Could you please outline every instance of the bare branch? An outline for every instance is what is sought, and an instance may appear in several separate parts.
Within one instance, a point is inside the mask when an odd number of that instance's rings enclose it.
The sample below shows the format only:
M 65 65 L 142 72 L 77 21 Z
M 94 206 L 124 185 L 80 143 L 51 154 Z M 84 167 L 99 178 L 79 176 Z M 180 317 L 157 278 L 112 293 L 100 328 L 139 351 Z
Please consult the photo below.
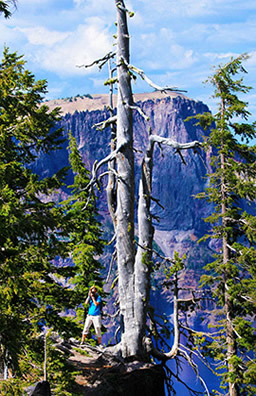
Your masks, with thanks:
M 194 330 L 182 324 L 181 323 L 181 327 L 188 331 L 197 335 L 201 335 L 206 336 L 210 338 L 214 338 L 215 336 L 219 334 L 219 332 L 210 333 L 199 331 Z
M 186 360 L 187 360 L 191 367 L 193 369 L 197 376 L 204 388 L 206 392 L 207 396 L 210 396 L 210 394 L 205 382 L 199 374 L 198 366 L 192 359 L 188 354 L 186 351 L 184 351 L 180 350 L 180 351 L 183 355 Z M 192 352 L 191 350 L 188 351 Z
M 86 187 L 85 189 L 91 189 L 94 184 L 96 183 L 97 179 L 97 173 L 100 168 L 100 167 L 116 158 L 116 155 L 122 150 L 123 146 L 122 144 L 121 146 L 112 152 L 106 157 L 102 159 L 99 163 L 96 161 L 94 162 L 92 172 L 92 177 L 90 182 Z
M 107 171 L 105 172 L 104 172 L 98 176 L 98 181 L 100 182 L 102 178 L 109 175 L 109 172 Z
M 109 172 L 110 172 L 118 179 L 122 178 L 121 177 L 116 170 L 112 168 L 109 166 Z
M 185 349 L 190 352 L 190 353 L 195 355 L 211 372 L 216 375 L 219 375 L 216 373 L 217 372 L 213 370 L 210 365 L 207 361 L 201 354 L 201 353 L 195 351 L 183 345 L 181 347 Z
M 117 339 L 118 334 L 121 330 L 121 326 L 118 326 L 115 332 L 115 335 L 114 335 L 116 343 L 118 342 Z
M 117 6 L 116 4 L 117 8 L 118 8 L 124 12 L 125 12 L 131 17 L 135 16 L 134 15 L 134 12 L 132 11 L 130 11 L 121 4 L 121 2 L 119 2 L 118 4 L 117 2 Z
M 164 365 L 166 371 L 170 373 L 170 375 L 175 377 L 177 381 L 184 385 L 184 387 L 188 390 L 190 394 L 197 395 L 203 395 L 203 392 L 197 391 L 188 386 L 186 382 L 182 381 L 179 375 L 174 373 L 165 365 L 165 367 Z
M 99 65 L 99 69 L 100 69 L 107 63 L 109 59 L 114 58 L 116 54 L 116 52 L 111 51 L 103 57 L 92 62 L 91 64 L 87 65 L 78 65 L 75 67 L 82 68 L 87 68 L 91 67 L 95 65 Z
M 178 87 L 171 87 L 165 86 L 167 87 L 162 87 L 156 84 L 145 75 L 144 71 L 130 64 L 126 63 L 124 59 L 122 58 L 121 60 L 125 63 L 128 69 L 131 70 L 136 73 L 152 87 L 157 91 L 164 92 L 162 93 L 167 93 L 167 91 L 176 92 L 187 92 L 186 90 L 182 90 L 177 88 Z
M 113 266 L 113 264 L 116 259 L 117 255 L 117 251 L 115 250 L 113 254 L 112 255 L 112 256 L 109 268 L 108 274 L 106 279 L 106 283 L 108 283 L 108 281 L 109 281 Z
M 100 130 L 101 132 L 103 130 L 110 125 L 114 123 L 116 123 L 117 119 L 117 116 L 112 116 L 114 117 L 111 117 L 106 120 L 102 121 L 99 123 L 93 125 L 93 128 L 96 128 L 96 130 Z
M 107 244 L 108 246 L 112 244 L 116 239 L 116 235 L 117 237 L 116 233 L 115 233 L 112 238 Z
M 115 319 L 120 313 L 120 309 L 118 309 L 113 315 L 108 313 L 104 313 L 104 315 L 107 315 L 105 316 L 112 318 L 110 319 Z
M 135 105 L 131 105 L 133 106 L 128 106 L 133 110 L 134 110 L 138 111 L 141 116 L 147 121 L 149 121 L 150 118 L 146 115 L 140 107 Z
M 137 245 L 141 248 L 147 251 L 149 251 L 153 253 L 157 256 L 165 261 L 169 262 L 173 264 L 175 262 L 172 258 L 160 255 L 156 250 L 152 249 L 150 249 L 141 245 L 136 241 L 135 240 L 136 245 Z
M 169 138 L 165 138 L 157 135 L 150 135 L 149 139 L 151 143 L 152 144 L 157 143 L 165 145 L 167 145 L 178 150 L 192 149 L 195 148 L 203 146 L 201 145 L 203 144 L 198 141 L 196 141 L 185 143 L 181 143 L 174 141 L 173 140 Z
M 160 207 L 164 210 L 165 209 L 164 206 L 161 205 L 160 200 L 151 196 L 150 195 L 150 199 L 155 202 L 158 203 L 156 204 L 160 206 L 158 207 Z
M 255 303 L 255 301 L 249 296 L 245 296 L 241 295 L 241 298 L 245 300 L 246 301 L 250 302 L 251 303 Z
M 175 153 L 178 153 L 184 165 L 187 165 L 185 160 L 180 150 L 179 149 L 175 151 L 177 152 Z

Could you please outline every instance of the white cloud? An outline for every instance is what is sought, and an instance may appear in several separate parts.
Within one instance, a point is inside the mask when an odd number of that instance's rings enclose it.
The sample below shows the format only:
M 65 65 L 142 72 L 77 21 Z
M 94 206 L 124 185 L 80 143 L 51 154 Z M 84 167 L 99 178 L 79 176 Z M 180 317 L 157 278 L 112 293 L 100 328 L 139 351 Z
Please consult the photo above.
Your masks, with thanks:
M 125 0 L 126 7 L 135 12 L 134 18 L 128 18 L 129 28 L 131 36 L 131 63 L 142 69 L 157 83 L 164 85 L 170 83 L 189 90 L 189 95 L 199 98 L 202 93 L 202 82 L 212 73 L 211 66 L 226 62 L 231 57 L 246 51 L 253 55 L 246 63 L 248 74 L 254 85 L 256 70 L 256 4 L 255 0 L 182 0 Z M 83 90 L 92 92 L 92 83 L 95 91 L 100 92 L 103 78 L 97 69 L 78 69 L 75 65 L 89 63 L 113 49 L 112 35 L 115 30 L 116 9 L 114 0 L 23 0 L 18 2 L 18 9 L 8 21 L 3 21 L 1 32 L 1 41 L 25 54 L 25 59 L 30 59 L 29 67 L 35 72 L 39 70 L 47 78 L 48 71 L 56 90 L 58 80 L 64 93 L 60 96 L 69 96 L 69 88 L 75 80 L 80 82 L 80 75 L 86 75 Z M 146 89 L 145 84 L 138 81 L 136 87 L 141 90 Z
M 43 68 L 49 71 L 55 72 L 61 75 L 65 75 L 80 74 L 82 69 L 77 68 L 77 65 L 88 64 L 97 59 L 105 55 L 112 47 L 112 41 L 109 36 L 107 31 L 104 31 L 101 27 L 101 23 L 97 18 L 89 19 L 87 24 L 83 25 L 79 25 L 75 31 L 66 35 L 63 39 L 50 46 L 41 47 L 38 49 L 34 49 L 35 55 L 35 61 L 39 67 Z M 84 67 L 81 72 L 85 73 Z M 87 73 L 91 71 L 87 69 Z
M 206 53 L 202 56 L 204 56 L 212 61 L 217 60 L 223 60 L 227 59 L 227 60 L 231 58 L 231 57 L 235 57 L 234 58 L 240 55 L 239 53 L 230 52 L 226 53 L 214 53 L 208 52 L 210 53 Z
M 30 44 L 37 45 L 52 46 L 57 43 L 61 42 L 65 39 L 70 35 L 70 32 L 61 32 L 49 30 L 44 27 L 40 26 L 35 27 L 21 28 L 16 28 L 16 30 L 23 33 L 27 38 Z

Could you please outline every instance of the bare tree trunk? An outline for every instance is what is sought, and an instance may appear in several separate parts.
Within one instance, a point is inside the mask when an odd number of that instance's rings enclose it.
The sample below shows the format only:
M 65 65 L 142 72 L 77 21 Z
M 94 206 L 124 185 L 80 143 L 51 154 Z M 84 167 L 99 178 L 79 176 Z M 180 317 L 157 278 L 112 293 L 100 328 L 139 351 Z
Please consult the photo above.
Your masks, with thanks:
M 169 359 L 174 358 L 177 354 L 179 349 L 180 337 L 179 315 L 179 306 L 178 294 L 179 290 L 178 285 L 178 275 L 179 274 L 175 273 L 174 278 L 174 293 L 173 312 L 174 332 L 174 339 L 173 343 L 172 348 L 166 355 Z
M 122 335 L 122 355 L 125 357 L 137 355 L 137 346 L 135 330 L 134 303 L 134 263 L 135 257 L 134 234 L 134 166 L 133 143 L 133 131 L 132 112 L 131 108 L 133 101 L 129 73 L 126 65 L 129 63 L 129 36 L 127 26 L 126 10 L 123 1 L 115 0 L 117 9 L 117 33 L 118 37 L 117 48 L 117 71 L 118 83 L 117 118 L 117 150 L 119 150 L 117 157 L 117 171 L 118 175 L 117 190 L 117 207 L 116 218 L 117 224 L 116 228 L 117 238 L 117 254 L 119 285 L 119 290 L 120 310 L 123 320 L 124 331 Z
M 152 246 L 154 233 L 154 229 L 152 225 L 152 217 L 150 212 L 152 181 L 153 159 L 153 154 L 154 144 L 151 140 L 142 163 L 141 170 L 141 177 L 139 189 L 138 220 L 138 246 L 135 263 L 135 313 L 138 348 L 142 351 L 143 347 L 142 345 L 143 339 L 146 333 L 146 318 L 148 307 L 150 288 L 150 276 L 152 269 Z
M 117 174 L 115 182 L 117 186 L 117 206 L 114 220 L 116 235 L 117 264 L 118 268 L 120 310 L 123 329 L 121 344 L 123 357 L 144 356 L 143 339 L 146 334 L 146 318 L 149 295 L 153 236 L 154 232 L 150 210 L 153 161 L 153 151 L 155 142 L 171 146 L 179 150 L 197 147 L 200 142 L 193 142 L 185 144 L 180 144 L 169 139 L 150 135 L 148 148 L 143 161 L 139 191 L 138 223 L 139 233 L 139 242 L 135 260 L 134 229 L 134 195 L 135 191 L 134 182 L 133 127 L 132 107 L 134 109 L 129 70 L 129 35 L 127 25 L 127 11 L 123 0 L 115 0 L 117 11 L 117 68 L 118 90 L 117 106 L 116 157 Z M 113 219 L 113 204 L 110 209 Z M 111 184 L 108 192 L 111 194 Z M 113 202 L 110 196 L 109 203 Z

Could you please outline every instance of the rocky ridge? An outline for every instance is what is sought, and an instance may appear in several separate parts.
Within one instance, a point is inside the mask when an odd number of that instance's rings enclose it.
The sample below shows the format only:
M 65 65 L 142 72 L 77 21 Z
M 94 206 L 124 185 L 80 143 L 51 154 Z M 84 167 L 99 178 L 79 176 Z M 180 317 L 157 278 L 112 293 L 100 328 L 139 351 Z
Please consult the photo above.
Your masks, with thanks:
M 171 148 L 162 145 L 162 149 L 156 147 L 154 155 L 153 186 L 153 197 L 160 200 L 161 207 L 156 203 L 152 203 L 152 212 L 160 221 L 155 223 L 155 241 L 162 251 L 170 257 L 176 249 L 182 254 L 186 253 L 188 257 L 188 267 L 195 269 L 202 268 L 207 258 L 211 247 L 197 246 L 197 240 L 206 232 L 206 226 L 202 218 L 206 216 L 209 210 L 205 202 L 194 199 L 195 195 L 204 189 L 207 184 L 205 177 L 207 170 L 208 160 L 202 152 L 196 153 L 191 150 L 183 152 L 184 164 L 179 155 Z M 138 94 L 134 96 L 134 100 L 149 118 L 148 122 L 135 110 L 134 115 L 135 172 L 136 188 L 138 190 L 142 157 L 148 142 L 149 132 L 181 142 L 187 142 L 195 140 L 202 141 L 203 131 L 191 121 L 185 122 L 186 118 L 205 111 L 209 111 L 206 105 L 183 96 L 173 93 L 169 95 L 154 92 L 147 94 Z M 104 158 L 110 151 L 109 144 L 110 130 L 98 131 L 92 126 L 110 117 L 107 107 L 108 101 L 108 95 L 94 95 L 89 98 L 79 98 L 72 102 L 61 100 L 47 102 L 48 107 L 60 106 L 63 116 L 60 126 L 64 127 L 64 134 L 66 138 L 70 130 L 75 137 L 87 168 L 91 169 L 94 162 Z M 36 164 L 36 171 L 45 176 L 57 171 L 60 167 L 68 165 L 67 142 L 61 151 L 39 158 Z M 107 180 L 103 180 L 103 188 L 99 198 L 99 210 L 104 223 L 110 223 L 104 190 Z M 73 176 L 69 175 L 71 182 Z

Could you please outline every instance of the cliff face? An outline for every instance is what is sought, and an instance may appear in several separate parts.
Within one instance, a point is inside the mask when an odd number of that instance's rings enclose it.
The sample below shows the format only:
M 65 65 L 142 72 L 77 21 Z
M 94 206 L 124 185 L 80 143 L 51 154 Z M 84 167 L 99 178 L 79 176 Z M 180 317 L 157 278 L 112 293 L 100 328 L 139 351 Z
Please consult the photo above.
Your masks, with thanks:
M 212 250 L 205 244 L 197 244 L 197 240 L 206 232 L 206 226 L 202 218 L 209 214 L 210 209 L 206 203 L 193 197 L 199 192 L 203 191 L 207 183 L 206 176 L 208 164 L 208 157 L 200 150 L 200 155 L 192 150 L 182 152 L 185 164 L 175 150 L 164 145 L 161 150 L 156 144 L 154 156 L 153 185 L 153 197 L 159 200 L 164 209 L 153 202 L 152 207 L 152 213 L 159 218 L 159 222 L 155 222 L 155 240 L 157 247 L 167 256 L 172 257 L 174 250 L 178 251 L 180 255 L 186 253 L 188 270 L 184 275 L 183 282 L 193 288 L 197 285 L 200 275 L 196 273 L 207 263 Z M 166 97 L 154 94 L 137 97 L 140 106 L 145 114 L 151 119 L 147 122 L 138 112 L 134 112 L 135 179 L 137 192 L 140 178 L 140 167 L 144 152 L 147 145 L 149 132 L 181 142 L 202 141 L 202 136 L 204 132 L 191 121 L 185 122 L 186 118 L 209 110 L 203 103 L 194 101 L 183 96 L 172 95 Z M 85 106 L 79 101 L 79 111 L 75 111 L 76 103 L 69 103 L 64 106 L 62 102 L 57 102 L 53 104 L 62 106 L 63 112 L 63 118 L 59 126 L 63 127 L 65 137 L 71 131 L 76 140 L 84 161 L 88 169 L 92 169 L 93 161 L 103 159 L 110 151 L 110 131 L 96 131 L 93 125 L 107 119 L 109 115 L 106 106 L 107 100 L 99 98 L 87 99 L 87 103 L 90 100 L 95 102 Z M 62 150 L 57 151 L 49 156 L 43 156 L 38 159 L 34 170 L 42 175 L 47 176 L 52 174 L 64 166 L 68 165 L 68 143 L 64 143 Z M 168 318 L 172 316 L 171 292 L 161 287 L 162 274 L 160 270 L 155 276 L 151 299 L 157 315 L 164 312 Z M 107 182 L 106 178 L 98 200 L 99 212 L 106 231 L 111 240 L 111 229 L 104 187 Z M 103 323 L 108 332 L 103 336 L 103 342 L 107 343 L 115 335 L 115 327 L 109 318 L 105 318 Z M 107 312 L 114 314 L 115 308 L 113 304 L 115 292 L 111 291 L 110 301 L 107 306 Z M 111 255 L 110 246 L 103 258 L 107 273 Z M 190 317 L 196 328 L 200 328 L 200 324 L 196 323 L 196 317 Z M 114 272 L 110 279 L 110 285 L 106 285 L 107 292 L 115 276 Z M 69 183 L 72 184 L 72 175 L 69 173 Z M 99 100 L 100 104 L 98 110 L 95 101 Z M 188 383 L 194 379 L 188 378 Z M 72 112 L 66 114 L 67 109 Z M 138 203 L 135 199 L 135 208 Z
M 207 159 L 203 153 L 199 155 L 191 150 L 182 152 L 186 166 L 173 148 L 165 146 L 161 149 L 156 145 L 154 156 L 153 185 L 153 197 L 159 200 L 164 209 L 154 202 L 152 206 L 152 212 L 159 218 L 159 222 L 155 223 L 155 240 L 165 254 L 172 255 L 173 251 L 177 250 L 181 253 L 187 253 L 189 268 L 197 268 L 205 264 L 205 249 L 197 246 L 196 241 L 205 231 L 205 224 L 202 219 L 209 210 L 205 202 L 193 198 L 193 196 L 205 188 Z M 182 96 L 173 95 L 168 97 L 157 94 L 143 96 L 139 96 L 138 104 L 151 120 L 147 122 L 136 110 L 134 114 L 134 125 L 136 188 L 138 189 L 141 162 L 148 140 L 148 131 L 181 142 L 187 142 L 195 140 L 202 140 L 202 132 L 201 128 L 194 126 L 193 121 L 183 122 L 187 117 L 209 110 L 202 102 L 197 102 Z M 110 151 L 109 143 L 110 131 L 96 131 L 93 125 L 109 117 L 107 109 L 102 105 L 107 101 L 104 97 L 105 102 L 101 100 L 100 110 L 74 111 L 76 104 L 72 104 L 73 114 L 67 113 L 63 115 L 62 126 L 66 137 L 70 130 L 75 137 L 86 165 L 90 170 L 94 161 L 104 158 Z M 63 150 L 57 151 L 53 154 L 39 158 L 36 164 L 36 171 L 45 176 L 57 171 L 60 167 L 68 165 L 68 157 L 67 144 L 64 144 Z M 104 188 L 99 196 L 99 210 L 106 221 L 108 213 Z M 95 103 L 99 97 L 85 100 L 92 100 L 91 108 L 97 107 Z M 56 105 L 63 105 L 59 101 Z M 102 181 L 106 185 L 107 180 Z M 70 183 L 72 178 L 69 174 Z M 81 108 L 81 102 L 78 107 Z

